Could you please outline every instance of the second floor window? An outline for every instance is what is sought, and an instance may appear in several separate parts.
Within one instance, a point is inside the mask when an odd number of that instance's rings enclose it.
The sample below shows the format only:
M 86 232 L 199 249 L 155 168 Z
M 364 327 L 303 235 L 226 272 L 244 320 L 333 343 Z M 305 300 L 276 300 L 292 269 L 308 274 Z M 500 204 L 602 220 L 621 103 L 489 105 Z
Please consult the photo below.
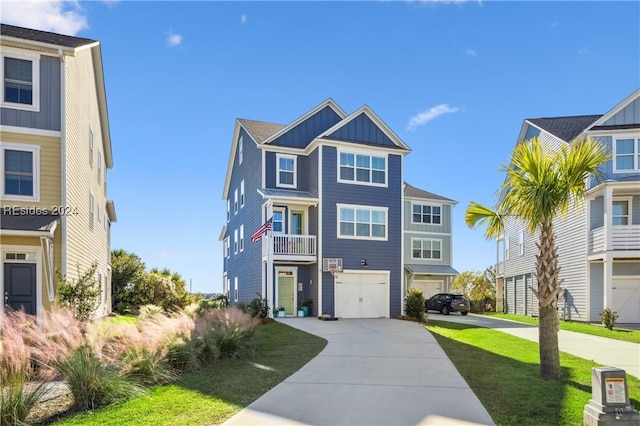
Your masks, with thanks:
M 615 154 L 614 165 L 614 172 L 631 172 L 640 170 L 640 138 L 623 138 L 614 140 L 614 150 Z
M 3 173 L 3 190 L 1 195 L 23 199 L 38 199 L 38 148 L 28 147 L 11 146 L 6 148 L 1 148 L 2 165 Z
M 519 233 L 519 242 L 518 240 L 519 254 L 520 256 L 524 256 L 524 232 L 522 229 Z
M 440 240 L 424 239 L 412 239 L 412 259 L 422 259 L 437 260 L 441 260 L 442 249 L 441 251 L 442 242 Z
M 238 242 L 238 229 L 234 230 L 234 254 L 237 254 L 238 252 L 238 247 L 239 249 Z
M 387 240 L 387 209 L 374 207 L 362 206 L 338 205 L 338 238 L 368 239 L 377 240 Z
M 9 56 L 3 55 L 3 60 L 2 69 L 4 84 L 2 96 L 2 100 L 5 105 L 10 108 L 34 110 L 39 110 L 38 94 L 39 80 L 39 56 L 35 56 L 18 54 L 14 56 L 10 54 Z
M 432 224 L 437 225 L 441 225 L 441 207 L 439 206 L 420 204 L 412 204 L 412 223 Z
M 243 252 L 244 250 L 244 225 L 241 225 L 240 228 L 240 239 L 239 248 L 240 252 Z
M 245 201 L 245 189 L 244 180 L 241 181 L 240 192 L 240 206 L 241 208 L 244 207 Z
M 99 184 L 101 182 L 102 172 L 102 157 L 101 152 L 98 152 L 97 165 L 97 180 Z
M 238 189 L 235 189 L 234 194 L 234 214 L 237 214 L 238 212 Z
M 226 237 L 224 241 L 224 249 L 225 257 L 228 258 L 230 257 L 230 238 L 228 237 Z
M 629 225 L 630 209 L 630 199 L 614 199 L 612 207 L 612 225 Z
M 94 196 L 91 192 L 90 194 L 89 201 L 89 228 L 93 230 L 94 224 L 94 207 Z
M 296 157 L 294 156 L 282 154 L 276 154 L 277 170 L 277 178 L 276 186 L 280 187 L 284 187 L 295 188 L 297 184 L 296 181 Z
M 89 133 L 89 142 L 88 140 L 89 146 L 89 164 L 93 169 L 93 165 L 94 145 L 94 137 L 93 132 L 90 128 Z
M 385 157 L 351 153 L 347 152 L 339 152 L 339 161 L 338 182 L 349 183 L 370 184 L 378 186 L 382 186 L 386 185 L 386 159 Z

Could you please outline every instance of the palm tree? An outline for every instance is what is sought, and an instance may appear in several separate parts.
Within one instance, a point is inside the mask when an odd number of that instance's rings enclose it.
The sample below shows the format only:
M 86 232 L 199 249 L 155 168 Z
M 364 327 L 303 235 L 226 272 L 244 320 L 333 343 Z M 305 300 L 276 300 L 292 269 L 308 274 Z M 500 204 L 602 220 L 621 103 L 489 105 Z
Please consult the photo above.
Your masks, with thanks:
M 566 215 L 570 208 L 585 202 L 586 180 L 590 177 L 601 178 L 599 166 L 608 161 L 610 156 L 607 148 L 596 140 L 586 139 L 562 146 L 560 150 L 554 151 L 541 145 L 536 137 L 518 144 L 514 150 L 510 165 L 503 168 L 507 175 L 496 208 L 492 209 L 474 202 L 469 203 L 465 218 L 467 225 L 472 228 L 483 223 L 487 225 L 485 234 L 486 238 L 497 238 L 503 234 L 505 219 L 516 218 L 522 221 L 530 233 L 539 232 L 538 251 L 536 255 L 536 273 L 537 289 L 531 288 L 539 301 L 539 334 L 540 374 L 543 379 L 557 379 L 561 375 L 557 334 L 559 325 L 557 303 L 560 290 L 558 258 L 554 229 L 554 218 Z

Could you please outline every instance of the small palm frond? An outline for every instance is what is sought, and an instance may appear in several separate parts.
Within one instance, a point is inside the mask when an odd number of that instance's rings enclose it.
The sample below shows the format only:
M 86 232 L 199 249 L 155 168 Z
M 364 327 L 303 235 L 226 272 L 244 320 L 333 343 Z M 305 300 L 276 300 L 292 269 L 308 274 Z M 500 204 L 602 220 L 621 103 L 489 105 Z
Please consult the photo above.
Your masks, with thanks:
M 610 160 L 611 154 L 607 146 L 596 140 L 587 138 L 575 142 L 566 149 L 560 151 L 558 160 L 561 165 L 560 170 L 564 181 L 564 185 L 573 197 L 572 198 L 577 200 L 583 196 L 586 189 L 585 181 L 591 177 L 599 181 L 603 178 L 603 173 L 600 166 Z
M 475 228 L 478 224 L 486 224 L 485 237 L 489 239 L 492 238 L 496 238 L 502 234 L 504 230 L 504 218 L 499 212 L 475 202 L 472 201 L 467 208 L 465 215 L 466 224 L 471 228 Z

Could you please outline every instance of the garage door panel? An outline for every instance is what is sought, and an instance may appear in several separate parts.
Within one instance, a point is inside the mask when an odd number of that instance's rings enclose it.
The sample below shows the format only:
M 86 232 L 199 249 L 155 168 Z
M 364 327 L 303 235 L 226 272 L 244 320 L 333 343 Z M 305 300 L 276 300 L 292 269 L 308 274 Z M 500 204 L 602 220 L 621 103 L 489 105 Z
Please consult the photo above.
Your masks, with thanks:
M 612 289 L 612 309 L 618 312 L 619 317 L 617 320 L 618 323 L 640 323 L 640 279 L 614 279 Z
M 335 296 L 336 316 L 343 318 L 366 318 L 389 317 L 389 286 L 387 273 L 352 273 L 344 272 L 336 275 L 335 282 Z
M 422 291 L 424 297 L 427 299 L 435 295 L 443 292 L 443 281 L 423 280 L 413 280 L 408 288 L 414 288 Z

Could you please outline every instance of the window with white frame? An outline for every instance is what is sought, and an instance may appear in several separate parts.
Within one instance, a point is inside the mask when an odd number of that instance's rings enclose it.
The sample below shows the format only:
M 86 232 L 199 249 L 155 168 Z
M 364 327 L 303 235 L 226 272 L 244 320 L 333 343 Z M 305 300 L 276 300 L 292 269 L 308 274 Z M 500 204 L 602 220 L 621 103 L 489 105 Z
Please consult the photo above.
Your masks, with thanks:
M 338 182 L 346 183 L 367 184 L 379 186 L 386 186 L 387 157 L 383 156 L 377 156 L 366 154 L 360 154 L 352 152 L 344 152 L 338 151 L 339 162 L 338 173 Z
M 244 207 L 245 201 L 245 189 L 244 180 L 241 181 L 240 192 L 240 206 L 241 208 Z
M 89 138 L 88 142 L 89 146 L 89 164 L 91 168 L 93 168 L 93 164 L 94 146 L 94 137 L 93 132 L 90 128 L 89 131 Z
M 630 225 L 630 215 L 632 204 L 632 197 L 626 197 L 622 198 L 620 197 L 614 197 L 612 204 L 612 225 Z
M 412 246 L 412 259 L 442 260 L 442 241 L 435 239 L 429 239 L 411 238 Z
M 417 224 L 424 224 L 441 225 L 441 213 L 442 207 L 438 205 L 420 204 L 412 204 L 412 223 Z
M 276 154 L 277 172 L 277 180 L 276 184 L 278 187 L 295 188 L 297 184 L 296 172 L 297 160 L 296 156 L 283 154 Z
M 7 199 L 39 201 L 39 175 L 40 145 L 0 143 L 0 161 L 2 169 L 2 181 L 0 184 L 2 190 L 0 194 L 3 198 Z
M 272 216 L 272 233 L 284 233 L 284 208 L 274 208 Z
M 239 165 L 241 165 L 243 161 L 243 138 L 244 137 L 240 136 L 238 147 L 238 161 Z
M 102 156 L 100 151 L 99 150 L 97 157 L 97 180 L 99 184 L 101 182 L 102 172 Z
M 13 53 L 10 48 L 2 48 L 6 52 L 2 54 L 2 78 L 4 86 L 2 92 L 2 105 L 7 108 L 20 109 L 35 111 L 39 110 L 39 67 L 40 56 L 33 54 L 32 55 L 22 52 Z
M 504 258 L 505 260 L 509 260 L 510 258 L 510 237 L 506 237 L 505 239 L 504 248 Z
M 238 282 L 238 277 L 235 277 L 234 280 L 234 301 L 237 302 L 238 302 L 239 287 Z
M 230 220 L 230 201 L 231 200 L 227 199 L 226 204 L 227 220 L 227 224 Z
M 230 299 L 230 285 L 231 281 L 230 278 L 227 278 L 227 283 L 226 292 L 225 294 L 228 300 Z
M 228 258 L 230 257 L 230 237 L 226 237 L 224 240 L 224 243 L 225 257 Z
M 239 245 L 238 238 L 238 229 L 234 230 L 234 254 L 237 254 L 238 252 Z
M 338 238 L 362 239 L 377 240 L 387 240 L 387 216 L 388 209 L 379 207 L 348 205 L 343 205 L 337 204 L 338 214 Z
M 94 219 L 94 196 L 91 192 L 89 198 L 89 229 L 93 229 L 95 217 Z
M 614 139 L 613 143 L 614 151 L 614 172 L 619 173 L 635 172 L 640 171 L 640 138 L 628 137 Z
M 234 214 L 237 214 L 238 212 L 238 191 L 237 187 L 234 191 Z
M 518 240 L 519 254 L 520 256 L 524 256 L 524 230 L 521 230 L 518 235 L 519 241 Z
M 102 209 L 99 205 L 98 207 L 98 211 L 97 218 L 98 223 L 101 223 L 103 217 L 102 214 Z
M 243 252 L 244 250 L 244 225 L 240 225 L 240 239 L 239 248 L 240 252 Z

